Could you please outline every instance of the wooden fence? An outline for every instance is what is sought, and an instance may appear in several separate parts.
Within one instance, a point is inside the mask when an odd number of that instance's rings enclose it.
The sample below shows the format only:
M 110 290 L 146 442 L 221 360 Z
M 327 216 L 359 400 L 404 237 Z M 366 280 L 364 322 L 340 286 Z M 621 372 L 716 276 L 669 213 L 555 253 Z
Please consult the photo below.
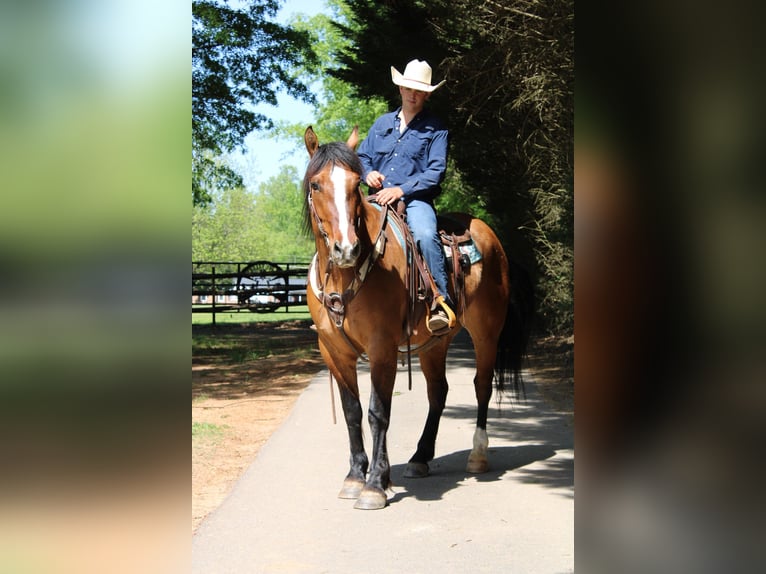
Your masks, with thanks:
M 286 313 L 293 306 L 306 305 L 306 280 L 309 263 L 278 263 L 267 261 L 255 261 L 251 262 L 192 262 L 192 312 L 201 312 L 212 313 L 215 324 L 215 313 L 248 311 L 253 312 L 273 312 L 283 307 Z

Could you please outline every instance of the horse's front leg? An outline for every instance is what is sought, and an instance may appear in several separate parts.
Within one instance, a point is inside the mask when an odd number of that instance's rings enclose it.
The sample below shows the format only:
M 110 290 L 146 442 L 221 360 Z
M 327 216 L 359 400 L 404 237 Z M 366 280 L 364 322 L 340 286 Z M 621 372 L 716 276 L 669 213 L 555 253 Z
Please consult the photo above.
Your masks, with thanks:
M 362 419 L 363 411 L 359 396 L 356 366 L 356 357 L 344 357 L 343 362 L 337 361 L 320 339 L 320 350 L 326 363 L 338 382 L 340 396 L 349 438 L 350 456 L 350 468 L 338 496 L 343 499 L 354 499 L 358 498 L 364 486 L 368 467 L 368 458 L 364 449 L 362 430 Z
M 369 475 L 362 491 L 355 505 L 356 509 L 383 509 L 387 504 L 386 490 L 390 487 L 390 464 L 387 451 L 387 433 L 389 426 L 391 411 L 391 404 L 396 371 L 396 359 L 395 354 L 390 361 L 371 365 L 372 386 L 368 414 L 368 419 L 373 440 L 372 463 Z
M 344 385 L 339 385 L 342 404 L 349 437 L 350 455 L 350 469 L 344 481 L 343 486 L 338 496 L 343 499 L 357 499 L 361 493 L 364 486 L 368 467 L 368 458 L 364 449 L 362 430 L 362 416 L 363 412 L 358 393 L 354 393 Z

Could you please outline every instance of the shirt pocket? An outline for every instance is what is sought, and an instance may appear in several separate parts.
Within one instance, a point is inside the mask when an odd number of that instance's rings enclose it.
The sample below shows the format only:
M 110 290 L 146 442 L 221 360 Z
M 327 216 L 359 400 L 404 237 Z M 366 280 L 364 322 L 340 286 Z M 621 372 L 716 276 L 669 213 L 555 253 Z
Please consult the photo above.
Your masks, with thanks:
M 375 130 L 374 134 L 375 136 L 374 149 L 376 154 L 380 156 L 387 156 L 392 153 L 397 142 L 397 138 L 392 135 L 393 129 L 387 129 Z
M 429 149 L 433 134 L 432 132 L 415 131 L 411 133 L 411 137 L 408 138 L 406 150 L 408 156 L 414 159 L 425 159 L 428 155 Z

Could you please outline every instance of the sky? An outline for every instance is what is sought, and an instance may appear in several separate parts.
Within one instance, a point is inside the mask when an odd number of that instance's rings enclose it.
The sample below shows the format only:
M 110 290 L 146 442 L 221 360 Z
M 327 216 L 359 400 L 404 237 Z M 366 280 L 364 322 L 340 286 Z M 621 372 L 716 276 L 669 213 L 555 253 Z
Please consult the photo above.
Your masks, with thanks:
M 247 151 L 244 155 L 238 154 L 231 158 L 232 162 L 241 175 L 248 190 L 257 191 L 259 185 L 277 174 L 283 165 L 290 164 L 297 166 L 298 173 L 302 175 L 308 162 L 308 155 L 300 142 L 275 140 L 263 132 L 255 132 L 246 138 L 245 143 Z M 279 104 L 277 108 L 267 105 L 260 105 L 255 108 L 276 121 L 285 120 L 304 122 L 308 126 L 314 121 L 313 108 L 282 93 L 279 97 Z M 310 16 L 326 11 L 326 3 L 321 0 L 286 0 L 280 10 L 277 20 L 284 23 L 295 14 L 300 13 Z

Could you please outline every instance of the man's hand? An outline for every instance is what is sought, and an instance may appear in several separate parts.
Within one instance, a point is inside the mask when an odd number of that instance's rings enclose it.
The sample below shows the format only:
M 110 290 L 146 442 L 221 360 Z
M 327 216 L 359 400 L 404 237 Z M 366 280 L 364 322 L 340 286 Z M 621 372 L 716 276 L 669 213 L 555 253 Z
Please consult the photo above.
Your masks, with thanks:
M 400 187 L 390 187 L 392 188 L 387 188 L 380 191 L 376 194 L 376 202 L 381 205 L 387 205 L 393 203 L 399 199 L 403 197 L 404 193 Z
M 374 189 L 378 189 L 382 188 L 383 183 L 385 176 L 377 171 L 371 171 L 366 178 L 365 182 L 366 182 L 368 186 Z

